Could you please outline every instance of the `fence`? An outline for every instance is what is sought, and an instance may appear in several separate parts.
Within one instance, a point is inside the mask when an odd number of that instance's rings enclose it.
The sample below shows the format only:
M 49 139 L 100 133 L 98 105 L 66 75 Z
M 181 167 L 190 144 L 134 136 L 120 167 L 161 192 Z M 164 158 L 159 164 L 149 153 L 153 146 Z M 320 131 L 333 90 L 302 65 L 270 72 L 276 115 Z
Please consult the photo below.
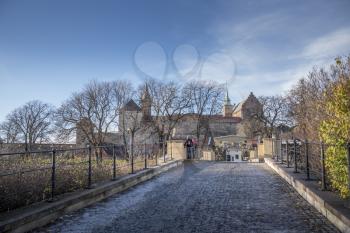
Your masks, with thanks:
M 305 180 L 315 180 L 319 181 L 321 190 L 331 190 L 330 181 L 325 162 L 327 154 L 326 152 L 328 147 L 333 146 L 322 142 L 313 142 L 306 140 L 289 139 L 281 140 L 274 140 L 271 146 L 272 156 L 274 160 L 280 163 L 288 168 L 290 167 L 294 169 L 294 173 L 305 173 Z M 350 144 L 348 144 L 343 146 L 347 153 L 347 166 L 348 177 L 349 190 L 350 188 Z
M 132 151 L 128 153 L 123 146 L 112 145 L 95 147 L 90 147 L 66 149 L 56 149 L 36 151 L 29 151 L 0 154 L 0 212 L 7 211 L 20 207 L 44 200 L 54 201 L 57 195 L 86 188 L 92 188 L 94 184 L 110 180 L 114 180 L 121 176 L 154 166 L 158 164 L 159 156 L 162 156 L 161 160 L 165 162 L 171 158 L 160 151 L 158 145 L 135 144 Z

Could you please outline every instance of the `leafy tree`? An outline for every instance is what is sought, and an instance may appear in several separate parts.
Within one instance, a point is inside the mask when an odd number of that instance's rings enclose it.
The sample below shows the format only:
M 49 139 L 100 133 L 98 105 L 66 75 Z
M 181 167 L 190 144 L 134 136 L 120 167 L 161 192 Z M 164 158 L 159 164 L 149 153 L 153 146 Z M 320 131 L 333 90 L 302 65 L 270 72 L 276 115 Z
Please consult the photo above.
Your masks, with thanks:
M 321 123 L 320 131 L 321 137 L 325 143 L 330 144 L 326 151 L 326 166 L 328 174 L 329 174 L 332 187 L 340 192 L 341 197 L 345 198 L 350 196 L 347 165 L 348 164 L 347 155 L 346 144 L 350 142 L 350 74 L 349 70 L 350 66 L 350 59 L 345 62 L 338 59 L 337 62 L 337 73 L 340 79 L 331 86 L 331 92 L 328 92 L 325 105 L 326 111 L 328 118 Z

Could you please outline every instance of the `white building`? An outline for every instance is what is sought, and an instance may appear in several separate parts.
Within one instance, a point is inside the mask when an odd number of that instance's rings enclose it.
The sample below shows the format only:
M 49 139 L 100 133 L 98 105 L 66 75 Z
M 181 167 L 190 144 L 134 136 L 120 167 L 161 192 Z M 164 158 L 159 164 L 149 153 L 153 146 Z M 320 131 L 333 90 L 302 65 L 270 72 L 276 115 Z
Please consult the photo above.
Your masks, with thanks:
M 232 148 L 233 147 L 226 149 L 226 161 L 233 162 L 243 162 L 242 155 L 242 151 L 240 149 Z

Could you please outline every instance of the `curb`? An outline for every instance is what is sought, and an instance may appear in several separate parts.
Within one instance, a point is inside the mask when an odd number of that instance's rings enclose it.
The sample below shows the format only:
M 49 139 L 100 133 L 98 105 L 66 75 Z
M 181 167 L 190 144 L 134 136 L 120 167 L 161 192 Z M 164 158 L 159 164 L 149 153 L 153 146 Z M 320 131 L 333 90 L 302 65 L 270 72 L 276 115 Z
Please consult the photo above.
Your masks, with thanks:
M 265 163 L 296 190 L 305 200 L 313 206 L 321 213 L 343 233 L 350 233 L 350 219 L 338 210 L 330 203 L 325 200 L 312 189 L 306 186 L 301 180 L 297 179 L 289 174 L 285 171 L 270 158 L 265 158 Z
M 57 219 L 63 215 L 68 213 L 88 206 L 111 196 L 115 194 L 126 190 L 131 187 L 148 180 L 163 172 L 179 166 L 183 164 L 183 160 L 176 160 L 160 166 L 140 171 L 140 172 L 123 177 L 115 181 L 110 181 L 100 185 L 92 189 L 88 189 L 68 194 L 63 194 L 61 199 L 50 203 L 46 202 L 42 202 L 34 204 L 31 206 L 16 210 L 4 215 L 0 221 L 0 232 L 27 232 L 36 228 L 41 227 Z

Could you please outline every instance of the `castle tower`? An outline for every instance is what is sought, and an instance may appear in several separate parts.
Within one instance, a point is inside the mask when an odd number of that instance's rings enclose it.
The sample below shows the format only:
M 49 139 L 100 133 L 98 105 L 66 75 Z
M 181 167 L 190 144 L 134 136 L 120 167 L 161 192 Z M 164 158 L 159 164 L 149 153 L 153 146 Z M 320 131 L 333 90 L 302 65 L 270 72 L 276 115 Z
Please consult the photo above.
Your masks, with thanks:
M 140 120 L 141 122 L 141 109 L 131 98 L 121 109 L 119 116 L 119 130 L 120 132 L 124 132 L 127 131 L 128 128 L 130 128 L 134 127 L 134 125 L 139 123 Z
M 232 114 L 232 107 L 228 93 L 228 90 L 226 86 L 226 94 L 224 99 L 223 112 L 223 116 L 226 117 L 230 117 Z
M 148 120 L 151 119 L 151 109 L 152 101 L 151 97 L 149 93 L 148 84 L 146 83 L 144 91 L 141 98 L 141 108 L 144 120 Z
M 250 92 L 249 96 L 243 101 L 236 106 L 233 111 L 232 116 L 237 117 L 239 117 L 243 119 L 248 119 L 257 114 L 261 113 L 262 109 L 262 105 L 252 92 Z
M 82 118 L 76 125 L 76 144 L 80 146 L 85 146 L 89 141 L 89 136 L 94 130 L 94 126 L 92 122 L 87 118 Z

